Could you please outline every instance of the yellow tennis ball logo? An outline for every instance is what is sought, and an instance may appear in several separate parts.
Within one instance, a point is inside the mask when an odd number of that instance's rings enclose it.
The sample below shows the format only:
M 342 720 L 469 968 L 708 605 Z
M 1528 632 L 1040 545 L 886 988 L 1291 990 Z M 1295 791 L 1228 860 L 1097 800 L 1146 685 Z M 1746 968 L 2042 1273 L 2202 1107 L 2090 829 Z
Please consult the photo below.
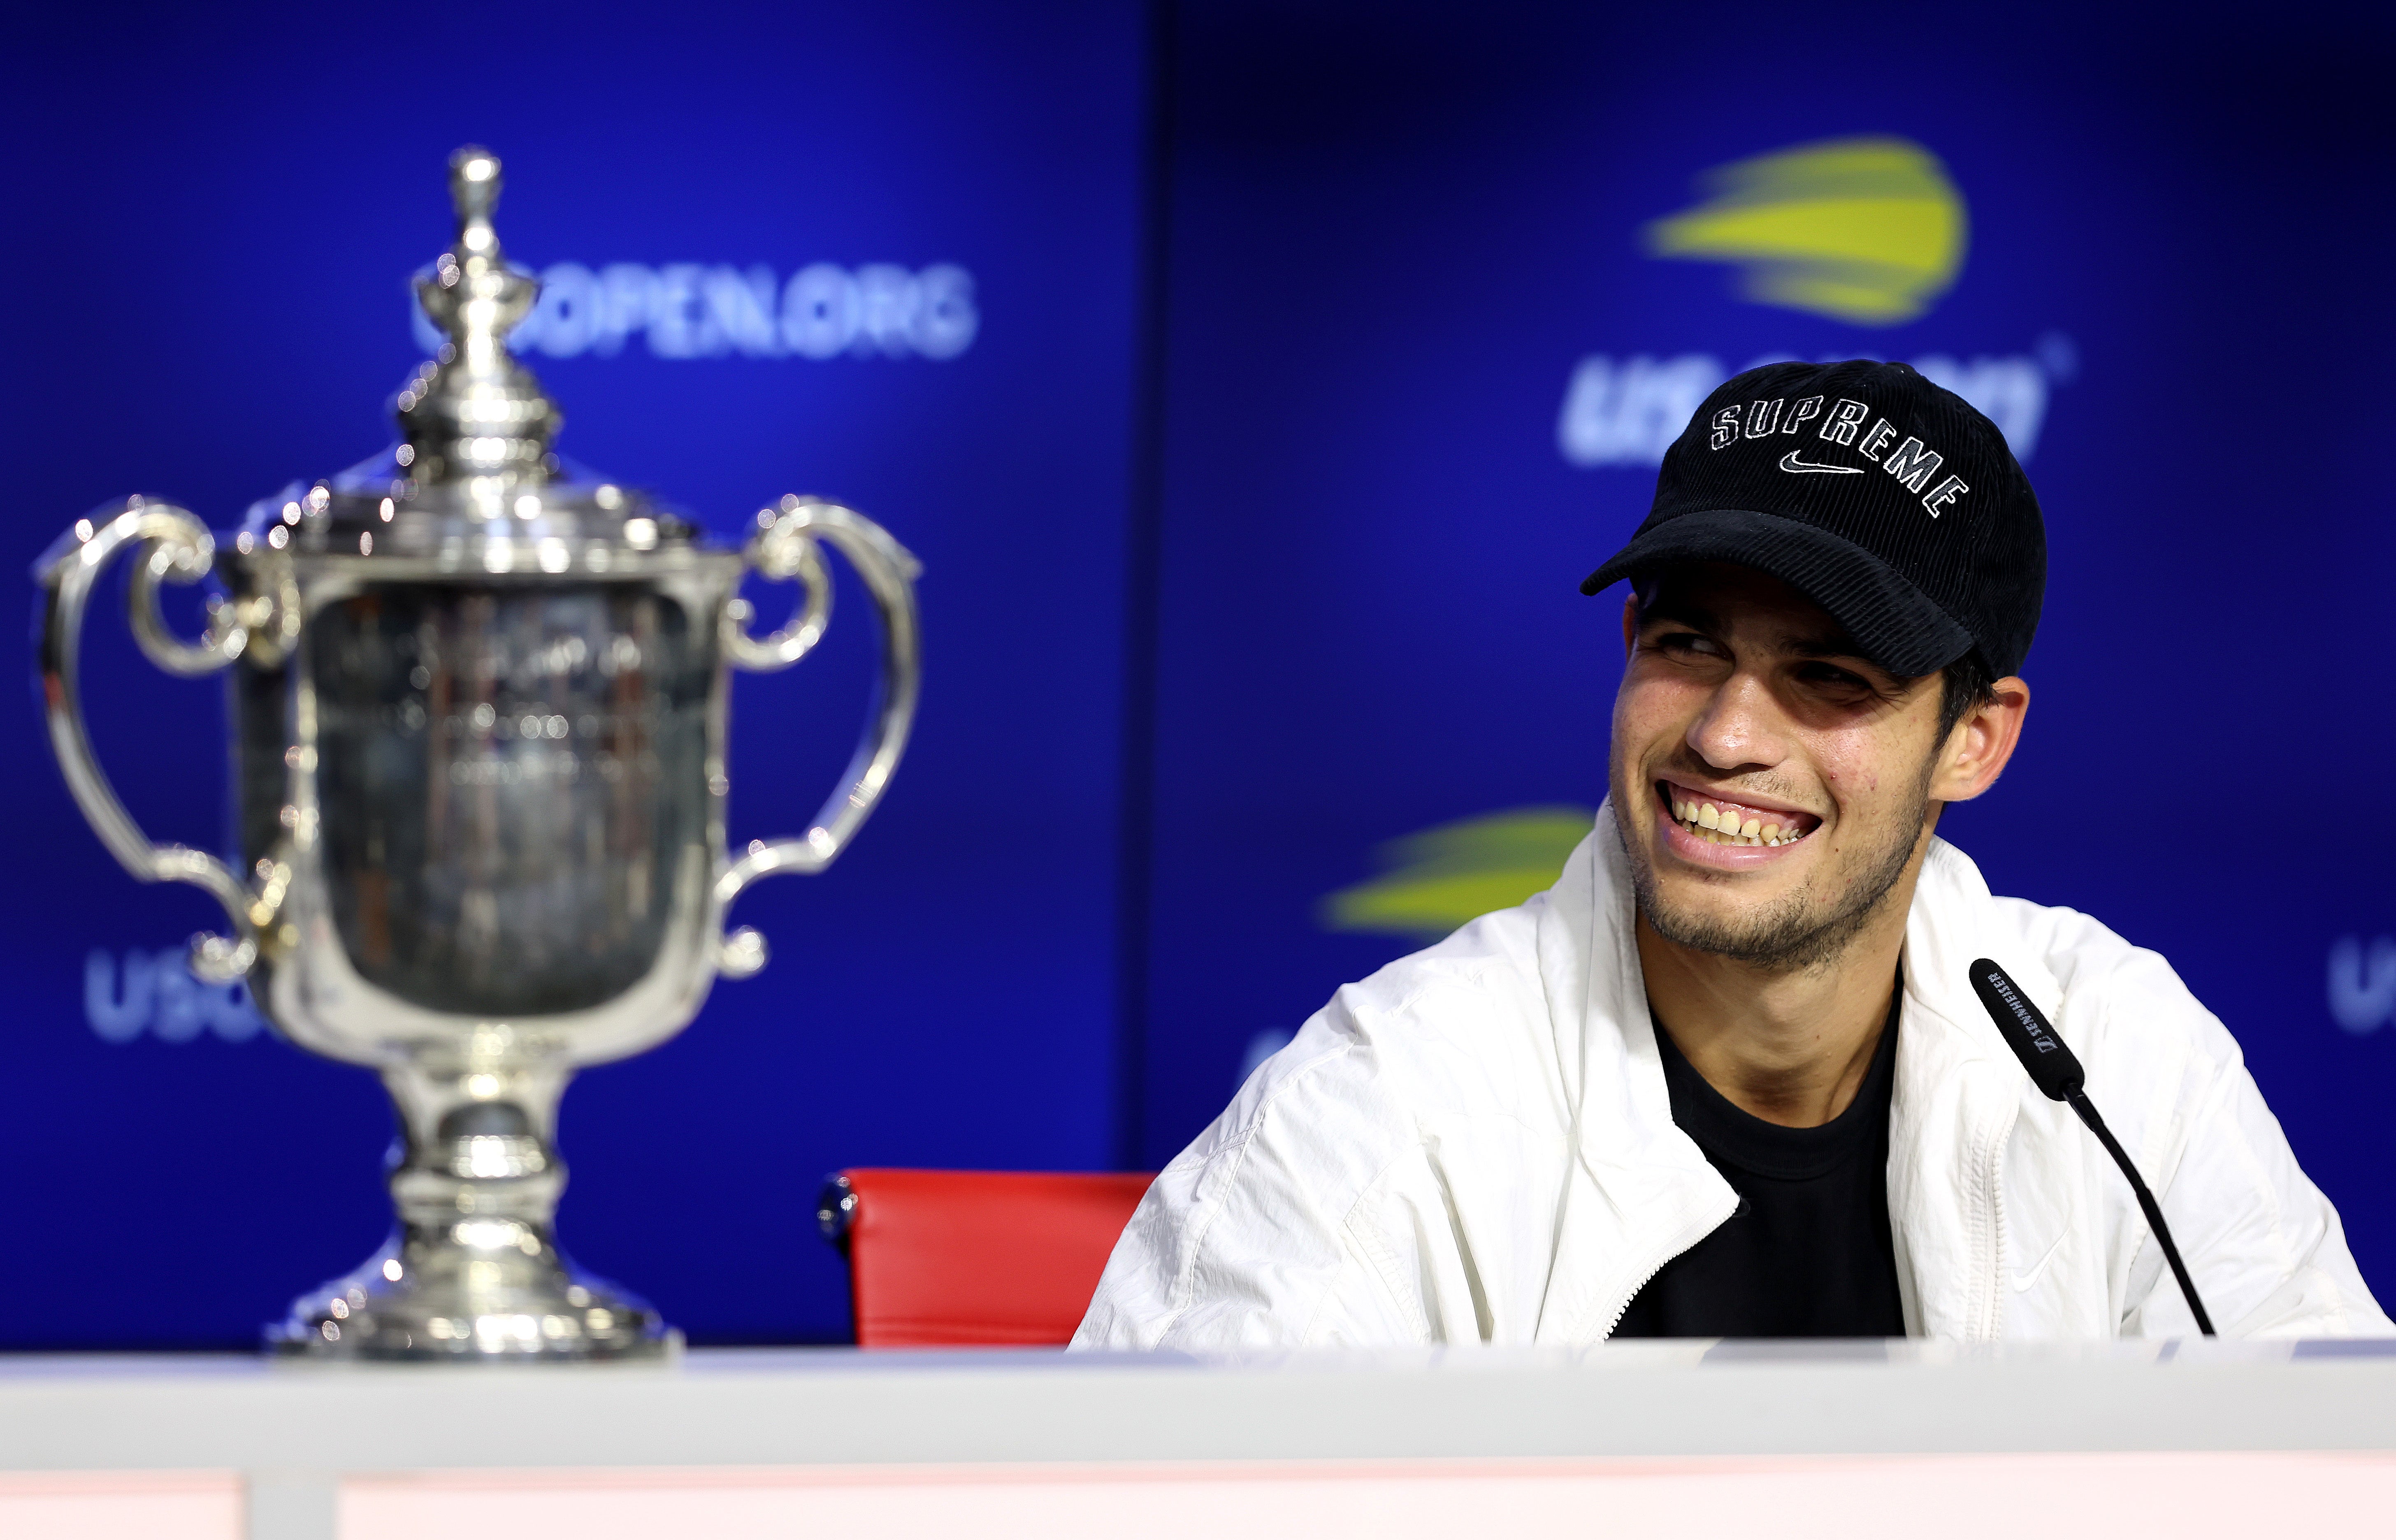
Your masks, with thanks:
M 1725 262 L 1740 267 L 1742 292 L 1752 300 L 1866 325 L 1890 325 L 1918 318 L 1951 286 L 1960 272 L 1968 241 L 1965 202 L 1936 155 L 1916 142 L 1895 137 L 1858 137 L 1792 147 L 1715 168 L 1701 182 L 1710 195 L 1697 206 L 1648 224 L 1644 233 L 1650 253 L 1662 258 Z

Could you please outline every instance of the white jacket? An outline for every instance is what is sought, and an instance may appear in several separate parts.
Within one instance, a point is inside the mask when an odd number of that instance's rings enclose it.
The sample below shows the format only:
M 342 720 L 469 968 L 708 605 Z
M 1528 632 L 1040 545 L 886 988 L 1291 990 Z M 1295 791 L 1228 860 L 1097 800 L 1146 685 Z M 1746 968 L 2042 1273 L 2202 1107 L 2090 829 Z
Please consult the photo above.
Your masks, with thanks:
M 1581 1344 L 1605 1338 L 1646 1280 L 1733 1214 L 1736 1194 L 1672 1121 L 1633 938 L 1631 887 L 1609 810 L 1551 889 L 1343 989 L 1154 1182 L 1115 1248 L 1074 1347 L 1207 1349 L 1437 1343 Z M 1971 860 L 1935 841 L 1922 870 L 1906 932 L 1887 1179 L 1895 1252 L 1908 1334 L 1947 1339 L 2194 1335 L 2195 1326 L 2124 1179 L 2069 1109 L 2038 1094 L 1970 990 L 1965 969 L 1979 955 L 1998 961 L 2046 1013 L 2086 1068 L 2089 1095 L 2156 1191 L 2216 1326 L 2230 1336 L 2396 1333 L 2362 1281 L 2333 1207 L 2301 1172 L 2230 1036 L 2163 961 L 2076 911 L 1993 897 Z

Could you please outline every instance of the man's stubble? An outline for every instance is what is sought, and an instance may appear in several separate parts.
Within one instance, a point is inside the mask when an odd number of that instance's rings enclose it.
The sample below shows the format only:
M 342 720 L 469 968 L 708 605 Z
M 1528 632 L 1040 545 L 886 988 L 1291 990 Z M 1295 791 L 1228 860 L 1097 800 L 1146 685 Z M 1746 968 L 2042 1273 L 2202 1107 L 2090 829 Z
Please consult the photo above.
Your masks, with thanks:
M 1749 915 L 1722 919 L 1677 909 L 1664 900 L 1654 870 L 1629 836 L 1617 809 L 1617 829 L 1631 871 L 1639 911 L 1662 938 L 1676 945 L 1776 972 L 1819 970 L 1836 962 L 1880 910 L 1908 870 L 1929 816 L 1928 790 L 1938 761 L 1936 751 L 1927 757 L 1911 790 L 1910 803 L 1890 824 L 1885 844 L 1870 853 L 1856 879 L 1838 898 L 1822 908 L 1811 877 L 1795 891 Z

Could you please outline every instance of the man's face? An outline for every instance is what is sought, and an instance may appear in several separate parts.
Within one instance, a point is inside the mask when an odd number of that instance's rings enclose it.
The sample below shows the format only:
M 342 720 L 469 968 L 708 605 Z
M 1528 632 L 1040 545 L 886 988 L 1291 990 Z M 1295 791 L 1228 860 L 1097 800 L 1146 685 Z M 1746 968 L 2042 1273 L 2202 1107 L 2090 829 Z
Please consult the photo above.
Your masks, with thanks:
M 1610 788 L 1642 913 L 1667 941 L 1778 969 L 1830 962 L 1879 910 L 1927 843 L 1934 801 L 1955 800 L 1984 790 L 2009 754 L 2027 688 L 1994 738 L 1974 717 L 1940 739 L 1941 678 L 1898 679 L 1869 661 L 1829 615 L 1782 582 L 1749 568 L 1710 563 L 1671 570 L 1625 613 L 1629 659 L 1613 716 Z

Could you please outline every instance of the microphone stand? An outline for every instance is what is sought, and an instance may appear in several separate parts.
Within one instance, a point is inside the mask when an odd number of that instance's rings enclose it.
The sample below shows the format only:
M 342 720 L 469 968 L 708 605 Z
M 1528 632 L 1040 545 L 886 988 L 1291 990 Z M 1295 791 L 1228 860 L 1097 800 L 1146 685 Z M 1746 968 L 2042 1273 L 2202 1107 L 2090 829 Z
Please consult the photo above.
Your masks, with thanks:
M 2195 1288 L 2156 1201 L 2127 1155 L 2083 1090 L 2070 1091 L 2066 1102 L 2101 1143 L 2128 1182 L 2203 1336 L 2211 1337 L 2216 1334 Z

